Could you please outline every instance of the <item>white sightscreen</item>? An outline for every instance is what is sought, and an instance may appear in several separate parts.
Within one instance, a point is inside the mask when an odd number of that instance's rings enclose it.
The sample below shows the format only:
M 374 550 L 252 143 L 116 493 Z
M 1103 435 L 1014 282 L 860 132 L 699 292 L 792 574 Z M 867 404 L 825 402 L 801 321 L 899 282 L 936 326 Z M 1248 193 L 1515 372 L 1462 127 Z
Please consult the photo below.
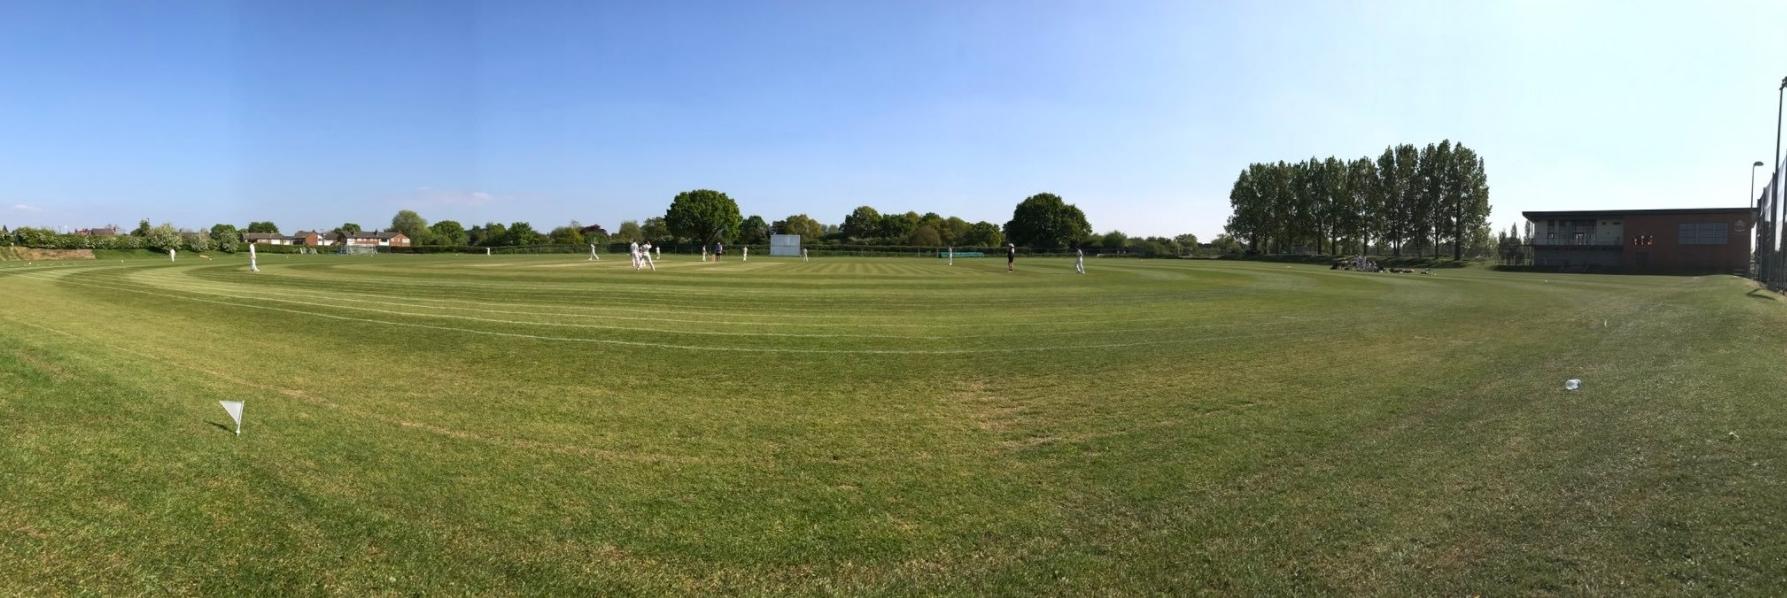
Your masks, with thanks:
M 798 257 L 800 254 L 800 243 L 801 239 L 800 235 L 789 235 L 777 234 L 770 237 L 770 255 L 775 256 L 783 256 Z

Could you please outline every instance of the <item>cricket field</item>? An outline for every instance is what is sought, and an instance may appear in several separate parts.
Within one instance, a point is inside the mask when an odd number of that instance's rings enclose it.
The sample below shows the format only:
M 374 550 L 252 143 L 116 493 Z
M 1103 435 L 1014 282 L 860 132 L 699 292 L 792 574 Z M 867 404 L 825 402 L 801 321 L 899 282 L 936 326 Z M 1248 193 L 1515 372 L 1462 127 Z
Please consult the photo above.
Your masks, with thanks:
M 240 254 L 178 263 L 140 258 L 0 265 L 0 594 L 1001 594 L 1746 594 L 1780 592 L 1787 572 L 1787 302 L 1733 276 L 1664 277 L 1507 273 L 1476 267 L 1397 276 L 1263 262 L 1095 259 L 1082 277 L 1067 259 L 966 259 L 814 257 L 706 263 L 668 255 L 655 272 L 634 272 L 624 256 L 262 256 L 257 274 Z M 219 400 L 245 402 L 240 437 Z

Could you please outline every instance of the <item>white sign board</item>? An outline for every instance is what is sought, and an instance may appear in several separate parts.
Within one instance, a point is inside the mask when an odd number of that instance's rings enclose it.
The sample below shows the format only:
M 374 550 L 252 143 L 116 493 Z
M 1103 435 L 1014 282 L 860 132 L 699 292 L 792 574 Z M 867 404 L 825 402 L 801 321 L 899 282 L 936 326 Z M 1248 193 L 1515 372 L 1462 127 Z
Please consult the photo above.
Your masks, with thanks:
M 773 256 L 796 257 L 800 256 L 801 252 L 801 235 L 790 235 L 778 234 L 771 236 L 770 243 L 770 254 Z

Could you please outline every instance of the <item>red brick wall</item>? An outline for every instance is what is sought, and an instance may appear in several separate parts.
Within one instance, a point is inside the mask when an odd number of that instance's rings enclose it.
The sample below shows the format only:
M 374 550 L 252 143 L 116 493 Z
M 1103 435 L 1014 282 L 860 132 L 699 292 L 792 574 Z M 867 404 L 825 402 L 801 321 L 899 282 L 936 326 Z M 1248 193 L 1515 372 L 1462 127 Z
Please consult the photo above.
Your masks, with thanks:
M 1624 248 L 1621 265 L 1629 271 L 1640 272 L 1711 272 L 1728 273 L 1744 271 L 1748 268 L 1752 223 L 1746 214 L 1707 214 L 1649 215 L 1624 215 L 1623 220 Z M 1713 223 L 1722 223 L 1727 229 L 1727 243 L 1723 245 L 1683 245 L 1678 242 L 1679 225 L 1685 223 Z M 1647 234 L 1654 241 L 1648 245 L 1638 245 L 1635 240 Z

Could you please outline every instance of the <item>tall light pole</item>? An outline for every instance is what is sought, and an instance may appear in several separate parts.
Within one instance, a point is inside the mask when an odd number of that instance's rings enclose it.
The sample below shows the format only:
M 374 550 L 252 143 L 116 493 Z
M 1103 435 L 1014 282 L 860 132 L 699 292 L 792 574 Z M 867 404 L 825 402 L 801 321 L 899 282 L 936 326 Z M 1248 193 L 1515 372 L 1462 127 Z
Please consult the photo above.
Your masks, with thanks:
M 1760 220 L 1759 213 L 1761 208 L 1760 203 L 1760 197 L 1755 193 L 1754 188 L 1756 169 L 1764 165 L 1761 161 L 1755 161 L 1752 165 L 1752 169 L 1750 183 L 1749 201 L 1752 205 L 1752 216 L 1751 221 L 1756 224 L 1754 239 L 1756 250 L 1753 255 L 1756 261 L 1756 265 L 1760 266 L 1759 260 L 1761 247 L 1760 224 Z

